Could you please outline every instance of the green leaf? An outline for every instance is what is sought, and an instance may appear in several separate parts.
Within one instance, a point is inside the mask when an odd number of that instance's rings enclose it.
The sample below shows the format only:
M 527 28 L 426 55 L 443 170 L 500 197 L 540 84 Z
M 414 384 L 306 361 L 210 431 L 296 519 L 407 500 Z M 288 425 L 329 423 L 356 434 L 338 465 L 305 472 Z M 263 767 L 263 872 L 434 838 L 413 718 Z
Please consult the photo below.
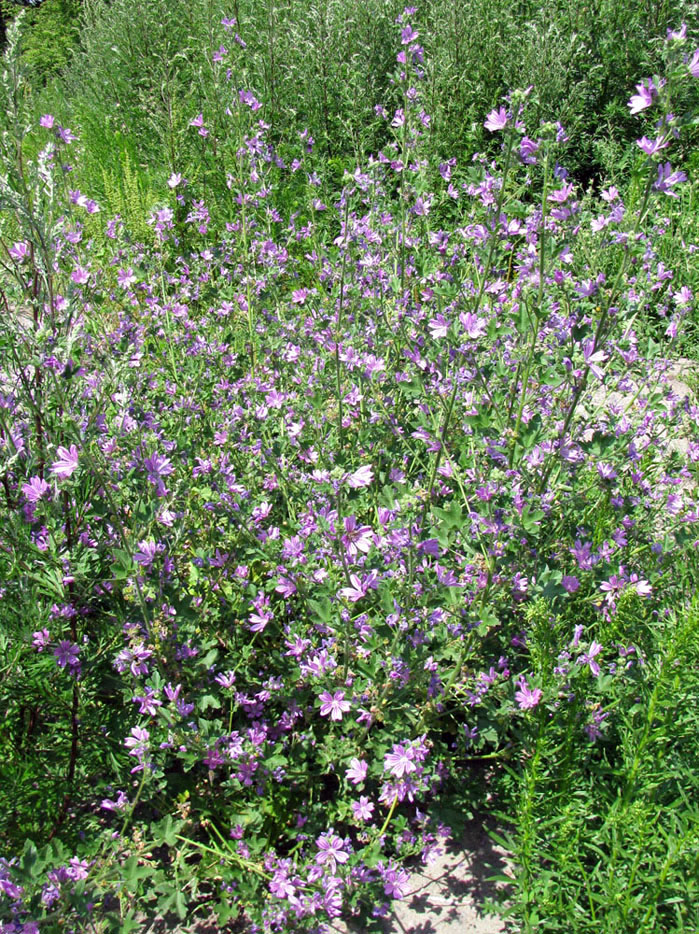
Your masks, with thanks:
M 329 623 L 332 615 L 332 606 L 329 599 L 325 596 L 322 596 L 319 600 L 309 599 L 308 604 L 309 608 L 316 619 L 323 623 Z
M 31 878 L 36 878 L 39 872 L 38 859 L 38 852 L 34 842 L 29 839 L 25 841 L 22 856 L 20 862 L 21 872 Z
M 545 514 L 542 510 L 526 505 L 523 510 L 521 519 L 523 528 L 530 533 L 535 532 L 538 528 L 538 523 L 543 519 Z

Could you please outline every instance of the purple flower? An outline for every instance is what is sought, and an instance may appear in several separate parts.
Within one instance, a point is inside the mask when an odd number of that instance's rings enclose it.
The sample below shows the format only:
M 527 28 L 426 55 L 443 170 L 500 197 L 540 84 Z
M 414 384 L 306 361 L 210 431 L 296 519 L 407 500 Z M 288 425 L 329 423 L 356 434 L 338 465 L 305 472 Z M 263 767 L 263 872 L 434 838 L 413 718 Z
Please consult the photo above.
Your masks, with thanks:
M 351 707 L 350 703 L 345 700 L 345 691 L 339 690 L 333 695 L 326 691 L 320 694 L 319 698 L 321 702 L 320 712 L 321 716 L 326 716 L 330 715 L 330 718 L 335 721 L 340 721 L 344 713 L 348 712 Z
M 297 590 L 296 584 L 290 579 L 284 576 L 281 576 L 275 587 L 275 592 L 280 593 L 283 597 L 287 598 L 293 595 Z
M 374 809 L 374 804 L 370 802 L 369 798 L 365 796 L 360 796 L 360 800 L 351 802 L 351 806 L 355 819 L 360 820 L 371 820 Z
M 543 692 L 539 688 L 531 689 L 525 679 L 522 675 L 518 682 L 519 688 L 515 693 L 515 698 L 521 710 L 531 709 L 537 706 L 543 696 Z
M 137 280 L 132 267 L 128 267 L 127 269 L 119 268 L 117 275 L 117 282 L 120 287 L 126 289 L 136 282 Z
M 45 629 L 33 632 L 33 644 L 38 652 L 42 652 L 50 640 L 50 634 L 48 629 L 44 628 Z
M 50 486 L 44 479 L 38 476 L 34 476 L 27 482 L 22 485 L 22 492 L 29 503 L 37 503 L 44 495 L 50 491 Z
M 131 736 L 126 738 L 124 745 L 130 750 L 129 755 L 134 757 L 138 760 L 138 764 L 132 769 L 132 773 L 143 770 L 145 763 L 145 759 L 148 748 L 149 733 L 145 728 L 137 727 L 132 727 Z
M 656 90 L 652 80 L 647 81 L 636 85 L 637 94 L 632 96 L 628 103 L 630 109 L 630 113 L 634 115 L 649 107 L 652 103 L 654 94 Z
M 462 312 L 459 316 L 459 320 L 468 337 L 472 339 L 476 339 L 480 337 L 485 333 L 486 327 L 486 320 L 470 312 Z
M 39 121 L 39 125 L 44 128 L 50 129 L 54 127 L 55 118 L 50 114 L 45 114 L 41 116 Z
M 157 486 L 160 479 L 173 473 L 174 469 L 168 457 L 155 453 L 150 457 L 144 460 L 144 466 L 148 473 L 148 481 Z
M 350 488 L 355 489 L 369 486 L 373 480 L 373 471 L 371 465 L 364 465 L 346 477 L 345 481 Z
M 561 582 L 564 589 L 569 593 L 573 593 L 577 591 L 580 587 L 580 583 L 578 578 L 572 575 L 564 575 Z
M 630 583 L 632 583 L 638 595 L 643 596 L 649 596 L 652 592 L 652 587 L 648 581 L 644 579 L 638 579 L 637 574 L 631 574 Z
M 287 870 L 284 867 L 276 870 L 272 879 L 269 884 L 269 888 L 272 894 L 281 899 L 285 899 L 294 896 L 296 892 L 296 887 L 289 878 Z
M 346 770 L 345 775 L 346 779 L 356 785 L 364 781 L 366 777 L 368 769 L 368 764 L 364 761 L 360 760 L 355 757 L 350 760 L 350 767 Z
M 680 40 L 684 40 L 686 36 L 687 29 L 686 24 L 682 23 L 679 30 L 672 30 L 668 28 L 666 33 L 667 41 Z
M 402 899 L 408 894 L 406 890 L 410 880 L 409 875 L 406 870 L 400 869 L 390 865 L 387 869 L 383 871 L 384 891 L 388 897 L 396 899 Z
M 388 770 L 393 775 L 399 778 L 416 771 L 417 767 L 414 761 L 415 756 L 415 752 L 412 747 L 401 744 L 394 744 L 392 752 L 384 755 L 384 770 Z
M 587 653 L 583 654 L 577 659 L 577 663 L 581 665 L 587 664 L 589 666 L 591 673 L 595 676 L 599 675 L 600 671 L 599 665 L 595 659 L 598 654 L 602 651 L 603 647 L 602 645 L 593 640 L 589 648 Z
M 140 704 L 139 713 L 154 716 L 156 715 L 158 707 L 162 706 L 162 703 L 155 695 L 153 688 L 145 687 L 145 695 L 133 697 L 132 702 Z
M 636 140 L 636 143 L 642 151 L 648 155 L 652 155 L 665 148 L 669 145 L 669 140 L 661 137 L 654 140 L 651 140 L 644 136 L 640 139 Z
M 369 588 L 376 589 L 376 585 L 377 571 L 372 571 L 369 575 L 365 575 L 361 581 L 357 574 L 350 573 L 350 586 L 345 587 L 340 589 L 339 595 L 352 602 L 356 602 L 366 595 Z
M 430 336 L 434 339 L 438 339 L 446 337 L 448 333 L 449 323 L 441 313 L 431 320 L 428 325 L 430 329 Z
M 53 653 L 60 668 L 64 668 L 68 667 L 74 669 L 80 667 L 79 657 L 80 647 L 68 640 L 60 640 L 54 649 Z
M 14 242 L 14 245 L 8 250 L 10 257 L 20 264 L 25 259 L 29 252 L 29 244 L 25 241 Z
M 62 478 L 69 478 L 78 466 L 78 451 L 76 445 L 71 445 L 70 449 L 66 449 L 65 447 L 59 446 L 57 450 L 58 459 L 51 465 L 51 472 L 56 476 Z
M 484 126 L 487 129 L 491 132 L 498 131 L 504 129 L 508 121 L 508 116 L 505 108 L 501 106 L 498 110 L 492 110 L 487 116 Z
M 367 526 L 358 526 L 357 521 L 355 516 L 349 516 L 344 519 L 345 534 L 341 537 L 341 541 L 346 550 L 348 555 L 353 558 L 357 556 L 360 552 L 366 554 L 370 551 L 373 544 L 373 533 L 371 528 Z
M 122 810 L 128 805 L 128 798 L 123 791 L 118 791 L 116 800 L 106 799 L 102 799 L 101 806 L 103 809 L 115 811 L 118 810 Z
M 401 30 L 401 45 L 408 45 L 413 42 L 419 37 L 419 33 L 409 24 Z
M 525 135 L 520 142 L 520 158 L 524 164 L 535 164 L 536 160 L 535 156 L 539 148 L 539 143 L 534 141 Z
M 419 196 L 412 208 L 413 213 L 417 216 L 428 216 L 430 211 L 430 199 Z
M 677 193 L 671 190 L 676 185 L 686 181 L 688 176 L 682 171 L 673 171 L 670 162 L 658 165 L 658 177 L 656 181 L 653 185 L 653 189 L 663 193 L 671 197 L 677 197 Z
M 692 58 L 688 64 L 690 75 L 695 78 L 699 78 L 699 47 L 693 54 Z
M 572 183 L 564 183 L 562 187 L 554 191 L 549 194 L 547 200 L 559 204 L 565 203 L 571 195 L 573 193 L 574 187 Z
M 140 541 L 138 544 L 139 551 L 134 554 L 134 561 L 145 568 L 150 567 L 153 563 L 158 552 L 162 550 L 163 546 L 151 541 Z
M 331 832 L 317 838 L 316 843 L 320 851 L 316 857 L 316 863 L 322 866 L 328 864 L 333 874 L 336 869 L 336 863 L 346 863 L 349 859 L 349 854 L 343 851 L 343 842 L 341 838 Z

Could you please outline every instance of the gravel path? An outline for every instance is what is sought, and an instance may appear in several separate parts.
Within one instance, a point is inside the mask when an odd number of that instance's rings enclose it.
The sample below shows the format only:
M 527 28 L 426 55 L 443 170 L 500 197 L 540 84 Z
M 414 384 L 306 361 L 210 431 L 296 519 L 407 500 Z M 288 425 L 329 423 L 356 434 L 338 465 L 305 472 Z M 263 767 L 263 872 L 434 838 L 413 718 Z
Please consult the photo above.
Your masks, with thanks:
M 495 845 L 489 837 L 482 818 L 473 818 L 458 839 L 447 839 L 444 853 L 428 867 L 420 865 L 411 871 L 411 879 L 406 898 L 392 903 L 392 913 L 380 923 L 383 934 L 514 934 L 515 930 L 498 916 L 484 913 L 483 901 L 506 893 L 506 883 L 488 881 L 492 877 L 510 873 L 506 851 Z M 364 934 L 360 926 L 341 922 L 333 925 L 333 930 L 339 934 Z

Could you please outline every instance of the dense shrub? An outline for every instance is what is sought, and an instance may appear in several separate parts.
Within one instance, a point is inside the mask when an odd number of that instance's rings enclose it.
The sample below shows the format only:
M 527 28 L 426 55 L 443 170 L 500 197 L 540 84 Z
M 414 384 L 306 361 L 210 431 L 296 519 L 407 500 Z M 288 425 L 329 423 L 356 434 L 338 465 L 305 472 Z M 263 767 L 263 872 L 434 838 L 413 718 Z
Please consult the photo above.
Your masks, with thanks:
M 412 9 L 398 15 L 390 103 L 375 108 L 384 145 L 341 177 L 320 159 L 311 132 L 276 139 L 255 87 L 240 83 L 248 65 L 233 16 L 211 25 L 206 93 L 182 118 L 190 164 L 163 150 L 165 181 L 144 215 L 112 216 L 75 181 L 90 150 L 52 113 L 28 120 L 15 33 L 6 60 L 8 118 L 2 141 L 3 302 L 0 384 L 0 635 L 3 647 L 0 818 L 9 847 L 0 867 L 2 933 L 139 927 L 138 911 L 191 917 L 206 909 L 258 931 L 324 930 L 332 917 L 359 918 L 364 930 L 408 889 L 407 859 L 430 859 L 448 833 L 443 815 L 487 805 L 488 790 L 521 807 L 514 833 L 518 916 L 529 931 L 540 925 L 538 895 L 560 930 L 587 909 L 611 930 L 690 930 L 697 910 L 677 897 L 695 853 L 689 804 L 676 797 L 697 771 L 689 737 L 697 679 L 683 683 L 677 723 L 670 722 L 671 667 L 696 661 L 697 407 L 667 384 L 667 358 L 694 305 L 692 289 L 660 257 L 673 232 L 664 214 L 688 180 L 673 158 L 689 119 L 674 103 L 699 77 L 699 54 L 680 28 L 663 42 L 664 78 L 644 78 L 629 101 L 632 113 L 658 117 L 657 129 L 634 144 L 644 162 L 626 195 L 613 186 L 585 194 L 561 165 L 568 135 L 559 122 L 529 122 L 530 92 L 514 91 L 484 117 L 496 158 L 440 159 L 431 137 L 429 68 Z M 641 777 L 645 820 L 655 800 L 668 854 L 630 867 L 621 907 L 615 894 L 635 824 L 628 808 Z M 603 831 L 573 864 L 571 837 L 586 824 L 581 796 L 601 801 Z M 642 756 L 667 749 L 677 764 L 656 794 Z M 556 896 L 550 849 L 536 826 L 548 814 L 566 898 Z M 662 345 L 639 342 L 638 320 L 662 317 Z M 553 798 L 549 756 L 574 801 Z M 650 882 L 656 895 L 651 912 L 640 897 Z M 598 789 L 616 775 L 621 797 Z M 596 858 L 615 867 L 618 877 L 600 871 Z M 484 788 L 483 762 L 495 768 Z

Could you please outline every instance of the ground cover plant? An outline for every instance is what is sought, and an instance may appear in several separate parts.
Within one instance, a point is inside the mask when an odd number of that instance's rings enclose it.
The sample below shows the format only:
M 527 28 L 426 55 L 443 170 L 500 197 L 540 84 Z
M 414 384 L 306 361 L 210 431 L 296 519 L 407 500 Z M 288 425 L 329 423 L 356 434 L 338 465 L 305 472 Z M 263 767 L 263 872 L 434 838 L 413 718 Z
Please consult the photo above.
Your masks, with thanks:
M 78 134 L 49 111 L 32 120 L 23 89 L 18 25 L 10 30 L 4 78 L 8 115 L 2 138 L 2 317 L 0 325 L 0 642 L 2 653 L 0 932 L 138 930 L 142 915 L 172 913 L 186 923 L 206 913 L 251 932 L 322 931 L 339 915 L 367 930 L 408 890 L 410 858 L 432 859 L 459 818 L 488 807 L 512 825 L 512 915 L 524 930 L 688 931 L 696 929 L 697 777 L 697 404 L 669 378 L 673 348 L 693 317 L 696 244 L 678 237 L 693 181 L 676 161 L 699 85 L 699 50 L 680 24 L 663 41 L 663 73 L 639 78 L 626 108 L 643 129 L 633 149 L 642 162 L 624 192 L 612 184 L 584 193 L 565 169 L 568 135 L 561 122 L 540 122 L 535 89 L 515 90 L 481 117 L 493 154 L 438 158 L 430 144 L 430 87 L 416 11 L 407 7 L 395 22 L 391 103 L 375 102 L 384 144 L 338 179 L 307 130 L 275 140 L 255 88 L 244 83 L 247 52 L 233 10 L 218 23 L 209 95 L 188 115 L 187 130 L 201 157 L 196 174 L 170 161 L 167 180 L 144 215 L 113 216 L 75 182 L 85 157 Z

